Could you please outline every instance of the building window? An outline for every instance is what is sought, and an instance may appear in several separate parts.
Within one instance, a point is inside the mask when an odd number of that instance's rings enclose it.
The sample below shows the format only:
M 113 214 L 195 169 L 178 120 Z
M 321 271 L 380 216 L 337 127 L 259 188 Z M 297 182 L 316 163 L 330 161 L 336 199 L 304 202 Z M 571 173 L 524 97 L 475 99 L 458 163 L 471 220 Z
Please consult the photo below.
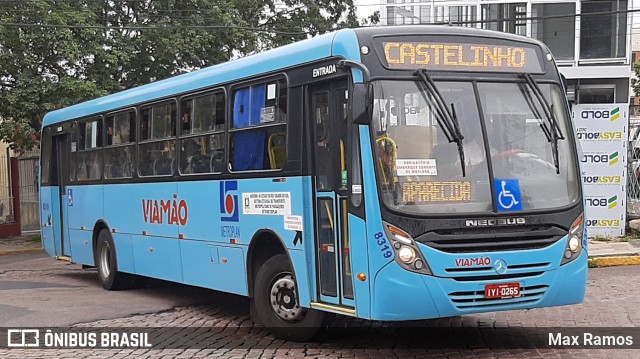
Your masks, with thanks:
M 580 19 L 580 59 L 624 58 L 626 54 L 626 40 L 627 18 L 627 1 L 584 1 L 581 3 L 582 15 Z
M 532 37 L 545 43 L 549 48 L 557 60 L 573 60 L 575 47 L 575 21 L 573 15 L 575 15 L 576 9 L 575 3 L 556 3 L 552 4 L 532 4 Z M 567 17 L 557 18 L 546 18 L 550 16 L 561 16 L 568 15 Z
M 494 4 L 482 5 L 482 14 L 483 28 L 486 29 L 511 33 L 526 36 L 526 3 L 506 3 L 504 4 Z
M 421 24 L 425 24 L 430 23 L 430 6 L 424 5 L 414 5 L 410 6 L 387 6 L 387 25 Z
M 469 27 L 474 27 L 477 25 L 473 22 L 476 20 L 477 10 L 477 6 L 439 6 L 435 7 L 434 18 L 434 23 L 451 23 L 454 25 Z
M 615 95 L 615 88 L 611 87 L 585 87 L 583 86 L 579 88 L 579 103 L 614 103 Z

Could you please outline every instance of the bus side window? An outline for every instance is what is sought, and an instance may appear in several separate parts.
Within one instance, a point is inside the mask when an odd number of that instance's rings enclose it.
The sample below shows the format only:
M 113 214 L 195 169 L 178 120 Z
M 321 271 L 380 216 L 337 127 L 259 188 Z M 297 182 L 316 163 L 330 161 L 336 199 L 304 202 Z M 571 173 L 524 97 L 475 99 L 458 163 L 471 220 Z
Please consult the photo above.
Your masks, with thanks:
M 71 150 L 70 159 L 70 180 L 74 182 L 77 178 L 77 171 L 76 160 L 77 154 L 78 132 L 78 127 L 77 122 L 73 122 L 71 126 L 71 145 L 70 152 Z
M 129 111 L 108 116 L 106 120 L 107 133 L 105 154 L 104 155 L 104 174 L 105 178 L 129 178 L 133 176 L 133 159 L 135 139 L 135 111 Z
M 177 168 L 177 161 L 175 158 L 175 144 L 176 122 L 177 112 L 175 103 L 165 102 L 142 110 L 142 117 L 140 123 L 140 127 L 141 141 L 145 141 L 139 144 L 138 170 L 140 176 L 169 176 L 173 174 Z
M 180 173 L 185 174 L 210 173 L 222 172 L 224 165 L 224 154 L 225 146 L 224 141 L 225 101 L 223 93 L 211 93 L 206 95 L 181 101 L 181 115 L 182 131 L 180 141 Z
M 77 127 L 73 127 L 72 152 L 77 151 L 72 156 L 72 180 L 93 180 L 102 178 L 102 163 L 99 150 L 102 146 L 102 118 L 94 118 L 89 120 L 85 120 L 78 123 Z
M 282 169 L 286 163 L 286 120 L 287 98 L 284 82 L 280 81 L 253 85 L 236 90 L 233 95 L 233 119 L 231 131 L 230 161 L 232 170 L 237 171 L 275 169 Z

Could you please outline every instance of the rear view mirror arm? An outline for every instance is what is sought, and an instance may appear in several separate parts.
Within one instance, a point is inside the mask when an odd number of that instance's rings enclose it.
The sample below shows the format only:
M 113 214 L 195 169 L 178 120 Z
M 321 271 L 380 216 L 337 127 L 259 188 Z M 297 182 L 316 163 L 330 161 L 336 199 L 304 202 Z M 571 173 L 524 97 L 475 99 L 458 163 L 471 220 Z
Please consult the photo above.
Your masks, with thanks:
M 359 69 L 362 72 L 363 76 L 363 82 L 367 84 L 370 80 L 370 73 L 368 69 L 364 64 L 357 62 L 356 62 L 349 60 L 341 60 L 337 63 L 339 68 L 352 67 Z

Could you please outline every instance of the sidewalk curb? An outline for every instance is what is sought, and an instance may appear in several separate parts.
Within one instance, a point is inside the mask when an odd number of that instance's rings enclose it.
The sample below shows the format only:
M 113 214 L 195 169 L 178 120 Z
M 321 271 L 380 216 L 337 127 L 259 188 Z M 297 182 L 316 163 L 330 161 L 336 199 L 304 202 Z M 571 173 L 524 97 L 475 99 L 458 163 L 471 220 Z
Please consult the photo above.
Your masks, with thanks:
M 41 248 L 24 248 L 22 249 L 2 250 L 0 250 L 0 255 L 18 254 L 23 253 L 37 253 L 45 251 Z
M 636 265 L 640 265 L 640 256 L 624 256 L 602 257 L 595 257 L 587 259 L 590 267 L 602 267 L 619 266 Z

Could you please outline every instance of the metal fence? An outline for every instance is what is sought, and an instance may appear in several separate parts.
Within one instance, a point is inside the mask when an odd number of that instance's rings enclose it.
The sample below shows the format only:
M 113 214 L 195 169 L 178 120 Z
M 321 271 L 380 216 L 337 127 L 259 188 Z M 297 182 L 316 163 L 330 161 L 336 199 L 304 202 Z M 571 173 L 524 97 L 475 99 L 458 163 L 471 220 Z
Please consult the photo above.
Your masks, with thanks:
M 627 215 L 629 219 L 640 218 L 640 121 L 634 119 L 630 119 L 629 132 L 628 158 L 627 193 Z
M 21 230 L 25 231 L 38 230 L 40 222 L 39 220 L 38 189 L 38 177 L 39 151 L 33 151 L 24 153 L 18 157 L 20 207 Z
M 13 196 L 11 182 L 11 173 L 10 158 L 7 153 L 0 156 L 0 224 L 5 224 L 14 223 Z

